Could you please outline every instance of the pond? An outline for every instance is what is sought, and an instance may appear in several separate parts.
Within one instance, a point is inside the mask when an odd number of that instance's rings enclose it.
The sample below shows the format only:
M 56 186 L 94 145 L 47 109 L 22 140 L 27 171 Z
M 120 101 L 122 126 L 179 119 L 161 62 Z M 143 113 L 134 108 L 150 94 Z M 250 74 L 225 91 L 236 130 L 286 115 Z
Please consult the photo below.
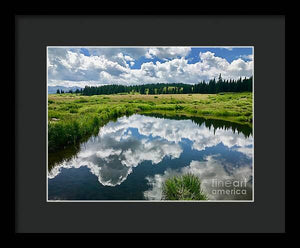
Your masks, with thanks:
M 73 156 L 67 156 L 54 164 L 48 167 L 48 200 L 162 200 L 162 184 L 166 178 L 187 173 L 191 173 L 200 177 L 202 190 L 208 195 L 209 200 L 252 200 L 253 170 L 253 142 L 252 129 L 248 126 L 217 120 L 206 120 L 201 118 L 183 117 L 169 117 L 158 115 L 144 115 L 136 114 L 121 117 L 100 128 L 99 133 L 80 145 Z

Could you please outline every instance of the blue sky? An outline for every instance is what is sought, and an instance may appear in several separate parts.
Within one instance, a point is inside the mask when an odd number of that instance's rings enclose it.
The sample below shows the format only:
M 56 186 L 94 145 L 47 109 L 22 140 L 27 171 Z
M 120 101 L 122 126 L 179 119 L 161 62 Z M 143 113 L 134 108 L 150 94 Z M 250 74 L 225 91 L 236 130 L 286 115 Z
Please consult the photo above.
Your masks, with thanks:
M 235 79 L 239 77 L 248 77 L 253 75 L 253 51 L 252 47 L 48 47 L 48 86 L 76 86 L 116 84 L 128 85 L 154 83 L 184 83 L 193 84 L 203 80 L 207 81 L 221 74 L 223 78 L 230 79 Z
M 194 59 L 193 62 L 198 61 L 199 61 L 199 54 L 200 52 L 204 53 L 209 51 L 215 53 L 215 56 L 219 57 L 224 58 L 229 62 L 231 62 L 241 57 L 242 56 L 248 56 L 253 54 L 252 48 L 208 48 L 204 48 L 200 47 L 202 48 L 192 48 L 192 50 L 188 57 L 189 59 L 189 57 Z
M 200 61 L 199 53 L 211 52 L 215 53 L 215 56 L 220 57 L 225 59 L 229 62 L 231 62 L 241 57 L 246 61 L 247 61 L 251 60 L 250 59 L 246 57 L 253 54 L 252 48 L 223 48 L 195 47 L 191 47 L 191 51 L 190 52 L 186 57 L 188 61 L 189 65 Z M 156 57 L 152 58 L 153 59 L 148 59 L 143 56 L 144 57 L 140 57 L 138 61 L 136 61 L 135 65 L 130 68 L 137 69 L 139 69 L 143 63 L 152 61 L 154 62 L 159 61 L 163 63 L 165 61 Z

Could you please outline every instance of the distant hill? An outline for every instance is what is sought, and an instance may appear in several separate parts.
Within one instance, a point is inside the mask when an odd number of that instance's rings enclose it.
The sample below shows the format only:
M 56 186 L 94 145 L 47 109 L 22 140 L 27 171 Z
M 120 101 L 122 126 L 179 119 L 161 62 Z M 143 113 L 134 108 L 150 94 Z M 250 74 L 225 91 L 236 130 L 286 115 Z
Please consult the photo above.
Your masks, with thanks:
M 73 87 L 57 86 L 48 86 L 48 94 L 56 94 L 57 90 L 57 89 L 62 90 L 65 92 L 67 92 L 71 90 L 74 91 L 77 89 L 79 89 L 79 90 L 83 88 L 75 86 Z

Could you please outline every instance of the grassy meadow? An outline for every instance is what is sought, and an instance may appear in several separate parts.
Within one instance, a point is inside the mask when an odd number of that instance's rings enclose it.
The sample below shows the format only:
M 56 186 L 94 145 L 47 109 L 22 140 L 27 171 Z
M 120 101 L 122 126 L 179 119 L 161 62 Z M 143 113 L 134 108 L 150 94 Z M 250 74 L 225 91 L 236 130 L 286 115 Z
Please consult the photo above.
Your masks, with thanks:
M 197 94 L 169 94 L 151 95 L 129 94 L 104 95 L 84 96 L 77 94 L 63 93 L 65 94 L 48 94 L 48 148 L 49 152 L 55 152 L 84 140 L 93 134 L 97 134 L 99 127 L 104 125 L 109 121 L 124 115 L 130 115 L 134 113 L 152 113 L 174 115 L 199 116 L 209 119 L 220 119 L 242 124 L 248 124 L 251 128 L 253 115 L 252 106 L 252 93 L 248 92 L 240 93 Z

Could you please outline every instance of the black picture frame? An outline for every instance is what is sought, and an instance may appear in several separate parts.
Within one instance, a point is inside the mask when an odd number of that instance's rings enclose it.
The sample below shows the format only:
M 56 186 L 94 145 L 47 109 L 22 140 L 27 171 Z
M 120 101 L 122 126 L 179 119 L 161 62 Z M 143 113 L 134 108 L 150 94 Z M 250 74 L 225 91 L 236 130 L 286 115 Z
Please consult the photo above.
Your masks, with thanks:
M 13 74 L 15 95 L 13 106 L 15 111 L 14 150 L 14 167 L 12 173 L 14 196 L 12 200 L 14 208 L 13 219 L 14 217 L 13 234 L 34 233 L 107 233 L 180 233 L 184 234 L 213 233 L 285 233 L 285 60 L 285 16 L 282 12 L 271 15 L 257 15 L 249 13 L 245 15 L 202 15 L 193 13 L 189 15 L 165 15 L 150 13 L 142 15 L 78 15 L 38 15 L 15 13 L 13 18 L 14 26 L 13 38 L 14 44 Z M 229 45 L 255 45 L 255 90 L 254 94 L 255 108 L 255 203 L 212 203 L 200 205 L 196 203 L 181 204 L 175 203 L 47 203 L 45 196 L 45 171 L 43 163 L 45 159 L 45 126 L 46 62 L 46 45 Z M 263 82 L 268 80 L 273 82 L 272 94 L 265 98 L 268 88 Z M 278 118 L 271 126 L 268 122 L 275 114 Z M 206 36 L 195 35 L 198 26 Z M 201 226 L 197 225 L 200 221 L 199 212 L 206 214 L 201 216 Z M 274 49 L 276 49 L 276 59 L 272 59 Z M 101 34 L 94 32 L 97 28 L 101 30 Z M 269 177 L 272 165 L 272 181 Z M 277 136 L 275 143 L 273 136 L 275 132 Z M 118 226 L 114 225 L 117 220 Z

